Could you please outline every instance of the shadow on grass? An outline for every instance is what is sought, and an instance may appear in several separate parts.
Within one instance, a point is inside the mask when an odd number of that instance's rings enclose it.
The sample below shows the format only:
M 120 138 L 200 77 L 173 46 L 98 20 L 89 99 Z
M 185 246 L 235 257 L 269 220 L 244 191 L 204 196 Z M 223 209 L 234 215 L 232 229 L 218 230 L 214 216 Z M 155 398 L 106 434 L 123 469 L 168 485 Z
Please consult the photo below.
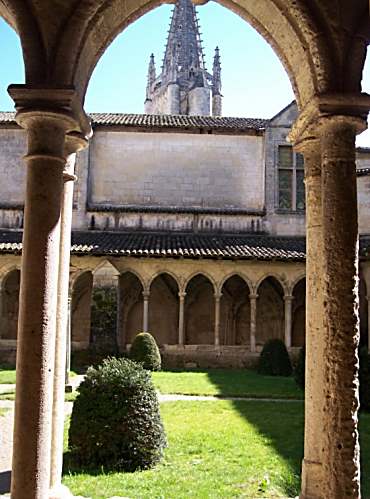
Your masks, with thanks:
M 288 479 L 286 474 L 282 474 L 279 485 L 287 496 L 294 497 L 299 494 L 300 484 L 300 471 L 303 454 L 303 441 L 304 417 L 303 402 L 296 402 L 292 403 L 286 402 L 251 402 L 233 401 L 234 408 L 257 430 L 259 434 L 264 436 L 269 446 L 271 445 L 285 461 L 292 473 L 292 478 Z
M 253 425 L 260 434 L 264 435 L 290 468 L 294 476 L 293 482 L 282 481 L 280 485 L 288 496 L 293 497 L 299 495 L 300 485 L 301 464 L 303 457 L 304 421 L 304 402 L 260 402 L 256 408 L 255 402 L 251 404 L 247 402 L 233 401 L 233 406 L 249 423 Z M 370 499 L 370 413 L 361 413 L 359 420 L 361 455 L 361 486 L 364 499 Z M 208 370 L 208 378 L 222 393 L 225 388 L 225 383 L 221 382 L 222 378 L 216 371 Z

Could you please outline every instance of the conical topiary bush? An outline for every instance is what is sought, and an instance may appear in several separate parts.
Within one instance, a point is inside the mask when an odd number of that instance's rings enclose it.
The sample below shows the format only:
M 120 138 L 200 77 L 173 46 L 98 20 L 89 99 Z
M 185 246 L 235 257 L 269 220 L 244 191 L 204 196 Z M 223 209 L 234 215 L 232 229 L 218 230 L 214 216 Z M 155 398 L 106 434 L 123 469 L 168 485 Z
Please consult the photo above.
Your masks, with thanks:
M 260 374 L 280 376 L 290 376 L 292 373 L 292 367 L 289 355 L 285 345 L 283 341 L 279 339 L 271 339 L 266 342 L 260 355 L 258 367 L 258 371 Z
M 155 340 L 153 336 L 149 333 L 142 332 L 138 334 L 134 339 L 131 346 L 130 353 L 130 358 L 135 361 L 141 363 L 145 369 L 152 371 L 157 371 L 161 369 L 161 357 L 159 349 Z

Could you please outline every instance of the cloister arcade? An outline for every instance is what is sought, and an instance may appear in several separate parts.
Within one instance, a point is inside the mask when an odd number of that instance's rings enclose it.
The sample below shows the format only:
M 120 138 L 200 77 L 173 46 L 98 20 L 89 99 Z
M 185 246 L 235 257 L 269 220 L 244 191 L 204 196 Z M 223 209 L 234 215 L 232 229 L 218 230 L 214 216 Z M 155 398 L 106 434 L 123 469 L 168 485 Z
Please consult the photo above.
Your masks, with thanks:
M 96 268 L 86 269 L 71 273 L 69 291 L 72 350 L 83 350 L 93 346 L 91 331 L 91 309 L 94 289 L 107 285 L 98 278 L 99 269 L 109 264 L 113 276 L 107 284 L 117 292 L 117 317 L 116 344 L 119 351 L 125 351 L 139 331 L 151 331 L 162 350 L 199 345 L 239 348 L 242 360 L 248 352 L 259 353 L 266 341 L 272 338 L 280 338 L 292 352 L 305 344 L 305 301 L 306 279 L 300 268 L 295 269 L 291 279 L 287 281 L 284 267 L 280 267 L 280 273 L 265 274 L 257 280 L 253 275 L 248 277 L 248 264 L 238 264 L 244 270 L 226 274 L 221 278 L 200 270 L 186 277 L 179 266 L 176 272 L 165 267 L 150 277 L 131 267 L 120 272 L 108 262 L 103 260 Z M 20 279 L 20 266 L 4 271 L 1 282 L 1 326 L 0 349 L 16 345 Z M 361 343 L 369 347 L 368 334 L 368 306 L 365 277 L 361 276 L 359 289 Z
M 290 137 L 296 149 L 303 153 L 305 161 L 307 238 L 306 291 L 306 344 L 307 350 L 305 424 L 305 447 L 302 471 L 302 499 L 360 498 L 358 420 L 358 262 L 358 229 L 356 191 L 355 136 L 366 128 L 370 99 L 361 89 L 362 70 L 370 37 L 369 4 L 367 0 L 288 0 L 284 2 L 277 0 L 224 0 L 224 4 L 252 24 L 273 47 L 289 75 L 300 113 Z M 101 55 L 118 33 L 144 13 L 158 5 L 159 1 L 135 0 L 22 1 L 4 0 L 0 4 L 0 14 L 18 33 L 22 44 L 26 78 L 25 85 L 10 85 L 9 92 L 15 103 L 17 123 L 25 129 L 28 139 L 27 172 L 18 332 L 17 377 L 12 483 L 12 499 L 61 497 L 61 466 L 63 443 L 63 403 L 65 354 L 74 158 L 76 151 L 84 147 L 91 133 L 89 122 L 83 110 L 84 97 L 90 76 Z M 261 285 L 268 295 L 282 298 L 283 284 L 271 280 Z M 281 334 L 281 312 L 276 317 L 275 334 Z M 202 293 L 209 298 L 211 286 L 205 281 Z M 287 297 L 283 308 L 288 311 L 293 301 Z M 257 329 L 252 320 L 250 338 Z M 147 305 L 143 306 L 143 322 L 146 318 Z M 255 304 L 251 301 L 251 315 L 255 314 Z M 215 331 L 220 326 L 215 313 Z

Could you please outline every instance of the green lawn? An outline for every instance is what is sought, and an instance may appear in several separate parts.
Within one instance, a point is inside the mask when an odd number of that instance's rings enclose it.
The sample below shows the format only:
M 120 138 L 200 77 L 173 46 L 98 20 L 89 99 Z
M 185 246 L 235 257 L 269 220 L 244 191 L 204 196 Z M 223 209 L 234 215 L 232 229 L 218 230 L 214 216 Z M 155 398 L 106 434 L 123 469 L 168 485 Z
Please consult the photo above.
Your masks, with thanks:
M 14 384 L 15 382 L 16 372 L 14 367 L 7 365 L 0 365 L 0 384 Z
M 161 404 L 161 411 L 169 441 L 163 462 L 153 470 L 131 473 L 93 474 L 74 474 L 65 469 L 64 482 L 74 494 L 88 496 L 94 499 L 103 499 L 113 496 L 125 496 L 135 499 L 152 499 L 156 498 L 175 499 L 207 498 L 214 499 L 239 497 L 251 498 L 293 497 L 298 495 L 303 444 L 303 403 L 243 401 L 209 401 L 203 402 L 169 402 Z M 362 415 L 361 423 L 363 496 L 370 498 L 370 415 Z
M 154 384 L 161 393 L 171 393 L 178 394 L 228 396 L 262 398 L 303 399 L 303 393 L 297 386 L 293 378 L 266 376 L 259 375 L 255 371 L 243 369 L 209 369 L 207 370 L 183 371 L 169 371 L 153 372 L 153 378 Z

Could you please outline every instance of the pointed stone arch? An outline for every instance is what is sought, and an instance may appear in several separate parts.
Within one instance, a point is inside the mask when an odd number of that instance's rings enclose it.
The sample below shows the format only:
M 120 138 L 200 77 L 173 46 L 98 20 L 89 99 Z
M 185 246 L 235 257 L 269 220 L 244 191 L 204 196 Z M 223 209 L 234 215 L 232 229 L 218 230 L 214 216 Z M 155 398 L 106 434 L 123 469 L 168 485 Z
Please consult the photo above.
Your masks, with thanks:
M 198 272 L 186 281 L 185 292 L 186 292 L 185 301 L 185 344 L 193 345 L 204 344 L 210 345 L 214 343 L 215 313 L 215 303 L 214 296 L 216 287 L 213 282 L 202 272 Z
M 266 341 L 275 338 L 281 339 L 284 342 L 284 329 L 285 325 L 284 318 L 284 288 L 280 280 L 272 274 L 269 274 L 258 283 L 257 292 L 258 292 L 257 307 L 257 319 L 256 342 L 257 346 L 262 347 Z
M 125 349 L 127 344 L 131 344 L 135 336 L 143 330 L 143 293 L 146 289 L 143 280 L 137 272 L 130 269 L 125 269 L 121 274 L 119 278 L 119 299 L 118 308 L 119 312 L 118 327 L 118 336 L 117 340 L 119 348 L 122 352 Z
M 302 279 L 297 279 L 292 289 L 293 302 L 292 305 L 292 347 L 302 347 L 305 345 L 306 327 L 306 280 L 304 276 L 300 278 Z
M 159 345 L 163 345 L 168 344 L 173 345 L 178 343 L 179 300 L 179 285 L 175 275 L 165 271 L 156 274 L 150 281 L 149 310 L 149 330 L 156 340 Z
M 250 344 L 250 320 L 251 312 L 249 294 L 250 296 L 250 288 L 247 280 L 238 273 L 233 273 L 223 280 L 220 287 L 221 294 L 220 309 L 220 345 L 230 345 L 245 346 Z

